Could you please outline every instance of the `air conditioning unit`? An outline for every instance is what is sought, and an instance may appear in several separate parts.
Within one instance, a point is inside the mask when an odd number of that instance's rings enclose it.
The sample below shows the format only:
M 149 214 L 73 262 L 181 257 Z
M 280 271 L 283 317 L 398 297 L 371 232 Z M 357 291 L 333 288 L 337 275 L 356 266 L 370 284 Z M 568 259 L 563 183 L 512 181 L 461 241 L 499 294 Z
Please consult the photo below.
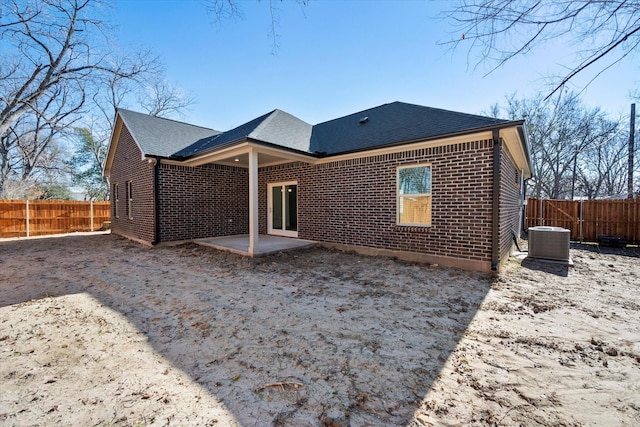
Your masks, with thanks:
M 559 227 L 541 226 L 528 228 L 528 257 L 570 262 L 570 257 L 569 253 L 570 243 L 570 230 Z

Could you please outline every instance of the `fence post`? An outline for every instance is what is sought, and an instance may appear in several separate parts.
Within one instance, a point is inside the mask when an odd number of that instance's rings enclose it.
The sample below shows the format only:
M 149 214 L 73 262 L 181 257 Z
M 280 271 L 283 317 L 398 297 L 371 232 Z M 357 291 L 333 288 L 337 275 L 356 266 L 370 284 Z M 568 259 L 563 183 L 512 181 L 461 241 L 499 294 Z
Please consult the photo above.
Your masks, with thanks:
M 25 201 L 26 205 L 26 237 L 29 237 L 30 235 L 30 223 L 29 204 L 29 200 L 27 200 Z
M 94 230 L 94 219 L 93 204 L 93 200 L 90 200 L 90 222 L 91 220 L 90 231 L 93 232 Z
M 583 241 L 583 198 L 580 198 L 580 204 L 579 223 L 579 234 L 580 242 L 582 245 Z
M 539 198 L 539 219 L 538 224 L 539 226 L 543 226 L 544 225 L 543 210 L 543 203 L 544 199 L 542 198 L 543 197 Z

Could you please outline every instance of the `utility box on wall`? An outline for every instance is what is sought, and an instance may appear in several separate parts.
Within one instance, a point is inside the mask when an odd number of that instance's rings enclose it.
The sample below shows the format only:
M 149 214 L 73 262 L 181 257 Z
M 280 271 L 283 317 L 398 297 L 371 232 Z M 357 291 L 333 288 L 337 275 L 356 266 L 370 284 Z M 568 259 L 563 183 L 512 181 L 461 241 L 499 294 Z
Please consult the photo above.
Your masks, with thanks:
M 528 228 L 528 257 L 570 262 L 570 257 L 569 253 L 570 245 L 570 230 L 559 227 L 541 226 Z

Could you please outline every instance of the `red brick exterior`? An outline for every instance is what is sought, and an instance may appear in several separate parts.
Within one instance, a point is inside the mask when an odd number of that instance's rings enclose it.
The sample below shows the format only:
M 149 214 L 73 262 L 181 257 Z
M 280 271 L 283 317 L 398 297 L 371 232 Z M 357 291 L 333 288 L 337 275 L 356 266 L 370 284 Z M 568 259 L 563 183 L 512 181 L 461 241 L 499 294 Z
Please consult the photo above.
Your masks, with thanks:
M 473 262 L 477 265 L 490 265 L 492 256 L 492 217 L 493 141 L 489 139 L 311 165 L 298 162 L 259 168 L 259 233 L 267 233 L 267 184 L 277 182 L 298 181 L 298 237 L 333 244 L 422 254 Z M 196 167 L 161 164 L 157 170 L 159 233 L 156 237 L 154 202 L 154 165 L 141 159 L 141 153 L 127 130 L 123 127 L 113 163 L 110 182 L 119 186 L 118 217 L 113 213 L 112 232 L 150 243 L 192 239 L 248 233 L 248 170 L 241 168 L 212 164 Z M 396 226 L 396 171 L 400 165 L 431 164 L 432 190 L 431 227 Z M 499 252 L 501 260 L 508 256 L 512 247 L 512 231 L 518 232 L 520 209 L 520 189 L 517 183 L 517 171 L 513 160 L 503 144 L 501 152 Z M 126 210 L 126 183 L 130 179 L 134 186 L 133 220 L 129 219 Z
M 511 253 L 514 245 L 513 234 L 520 236 L 520 218 L 522 214 L 522 198 L 520 185 L 519 172 L 512 157 L 503 144 L 500 159 L 500 166 L 501 170 L 500 175 L 501 180 L 500 185 L 500 211 L 499 215 L 500 219 L 499 235 L 500 249 L 500 261 L 504 261 Z
M 314 166 L 298 163 L 263 168 L 259 170 L 259 194 L 260 233 L 266 232 L 267 218 L 267 183 L 298 180 L 298 234 L 300 238 L 332 243 L 406 251 L 487 262 L 491 260 L 492 140 L 486 140 L 327 163 Z M 432 227 L 405 227 L 396 225 L 396 166 L 417 164 L 430 163 L 432 168 Z
M 159 171 L 159 199 L 160 241 L 186 240 L 206 237 L 248 234 L 248 169 L 214 164 L 209 164 L 198 167 L 191 167 L 161 164 Z
M 153 165 L 142 159 L 142 153 L 125 126 L 123 125 L 114 155 L 110 176 L 111 193 L 116 183 L 118 187 L 118 196 L 117 213 L 115 209 L 115 193 L 111 195 L 112 217 L 111 232 L 137 240 L 151 243 L 154 239 L 155 225 L 154 202 Z M 132 182 L 133 196 L 131 218 L 128 211 L 127 186 L 128 181 Z

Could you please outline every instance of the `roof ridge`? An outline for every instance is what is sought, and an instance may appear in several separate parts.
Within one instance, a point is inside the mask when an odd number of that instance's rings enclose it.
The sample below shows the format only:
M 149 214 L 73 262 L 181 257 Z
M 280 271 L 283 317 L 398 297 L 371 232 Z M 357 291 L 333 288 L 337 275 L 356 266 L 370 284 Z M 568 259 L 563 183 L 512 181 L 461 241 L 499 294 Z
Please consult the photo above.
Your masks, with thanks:
M 140 115 L 153 119 L 157 119 L 167 121 L 173 122 L 179 124 L 186 125 L 203 129 L 219 132 L 218 130 L 208 127 L 198 125 L 190 123 L 183 121 L 158 116 L 154 116 L 150 114 L 132 110 L 118 107 L 117 112 L 123 111 Z
M 317 123 L 315 126 L 323 124 L 342 119 L 347 117 L 364 113 L 364 112 L 372 110 L 389 105 L 396 103 L 401 103 L 398 101 L 394 101 L 387 103 L 383 104 L 373 107 L 362 110 L 357 112 L 344 115 L 333 119 L 327 120 L 323 122 Z
M 275 109 L 265 114 L 256 118 L 265 117 L 252 131 L 248 133 L 247 137 L 254 138 L 256 138 L 260 130 L 264 129 L 270 121 L 272 121 L 274 116 L 275 116 L 276 111 L 277 112 L 282 110 Z M 248 123 L 251 121 L 247 122 Z
M 417 107 L 434 111 L 438 111 L 447 113 L 451 113 L 471 117 L 482 118 L 487 119 L 494 120 L 498 122 L 503 123 L 509 122 L 509 120 L 502 119 L 476 114 L 467 113 L 458 111 L 422 105 L 410 103 L 399 101 L 395 101 L 383 104 L 339 117 L 329 120 L 322 122 L 318 123 L 313 127 L 323 124 L 328 123 L 342 119 L 352 116 L 360 114 L 394 104 L 410 106 Z
M 474 114 L 441 108 L 421 105 L 417 104 L 409 103 L 398 101 L 396 103 L 414 106 L 424 108 L 430 109 L 435 111 L 439 111 L 461 115 L 472 117 L 484 118 L 487 119 L 496 120 L 504 122 L 509 122 L 509 120 L 492 117 L 478 114 Z

